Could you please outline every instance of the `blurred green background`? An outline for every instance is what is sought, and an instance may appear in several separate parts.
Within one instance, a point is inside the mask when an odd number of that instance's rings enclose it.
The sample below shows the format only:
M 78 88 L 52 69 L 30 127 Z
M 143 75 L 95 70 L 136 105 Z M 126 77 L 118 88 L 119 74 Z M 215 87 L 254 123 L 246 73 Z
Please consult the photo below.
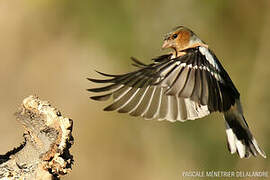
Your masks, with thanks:
M 154 120 L 148 121 L 113 112 L 103 112 L 102 109 L 107 103 L 94 102 L 89 99 L 90 93 L 85 90 L 96 85 L 85 80 L 89 77 L 99 77 L 94 71 L 95 69 L 114 74 L 127 72 L 134 69 L 130 64 L 129 56 L 134 56 L 146 63 L 150 63 L 150 58 L 161 54 L 162 35 L 177 25 L 184 25 L 190 28 L 200 36 L 213 49 L 228 72 L 241 93 L 242 102 L 246 118 L 256 139 L 269 157 L 270 147 L 269 137 L 270 83 L 270 57 L 269 52 L 270 44 L 270 1 L 266 0 L 256 1 L 234 0 L 207 0 L 203 1 L 193 0 L 151 0 L 147 1 L 117 0 L 60 0 L 56 1 L 50 0 L 12 0 L 0 2 L 0 78 L 1 82 L 0 95 L 0 117 L 1 121 L 0 132 L 0 155 L 21 143 L 23 130 L 21 126 L 15 119 L 14 113 L 25 97 L 31 94 L 36 94 L 42 99 L 47 100 L 60 109 L 63 115 L 74 120 L 74 131 L 75 145 L 71 148 L 75 161 L 72 172 L 63 179 L 127 180 L 149 180 L 182 179 L 182 172 L 191 170 L 252 171 L 270 171 L 270 159 L 257 158 L 239 159 L 236 155 L 232 155 L 227 151 L 224 121 L 222 115 L 217 113 L 199 120 L 182 123 L 159 122 Z

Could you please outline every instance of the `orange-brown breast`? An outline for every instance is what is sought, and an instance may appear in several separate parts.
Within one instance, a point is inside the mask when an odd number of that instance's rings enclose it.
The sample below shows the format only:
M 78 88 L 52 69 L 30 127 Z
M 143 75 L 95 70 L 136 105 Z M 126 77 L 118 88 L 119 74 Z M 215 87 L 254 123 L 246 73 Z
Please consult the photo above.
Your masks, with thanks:
M 177 43 L 177 47 L 176 47 L 178 51 L 179 51 L 185 48 L 189 45 L 190 36 L 192 36 L 189 34 L 191 33 L 185 30 L 180 30 L 178 36 L 177 40 L 176 38 Z

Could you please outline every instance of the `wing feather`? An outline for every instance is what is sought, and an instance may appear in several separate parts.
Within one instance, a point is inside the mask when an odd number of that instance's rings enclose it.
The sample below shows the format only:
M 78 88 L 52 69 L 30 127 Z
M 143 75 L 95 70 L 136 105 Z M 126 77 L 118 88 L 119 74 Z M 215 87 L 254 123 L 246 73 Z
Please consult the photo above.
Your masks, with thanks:
M 209 94 L 208 89 L 207 73 L 206 71 L 202 70 L 200 71 L 201 77 L 201 86 L 202 84 L 201 93 L 201 104 L 203 105 L 207 105 L 208 103 Z
M 187 108 L 185 103 L 184 98 L 178 98 L 179 110 L 179 118 L 184 121 L 185 120 L 187 120 Z
M 164 88 L 162 88 L 162 96 L 160 108 L 159 115 L 158 119 L 161 120 L 167 119 L 166 118 L 169 110 L 167 109 L 169 109 L 168 105 L 169 107 L 168 102 L 169 96 L 165 95 L 164 92 Z
M 189 72 L 185 85 L 182 90 L 180 94 L 181 97 L 187 98 L 191 97 L 192 93 L 194 89 L 195 79 L 195 71 L 197 70 L 190 68 Z
M 148 110 L 147 111 L 144 115 L 143 117 L 145 117 L 147 119 L 151 119 L 156 118 L 157 114 L 157 113 L 159 110 L 160 103 L 161 99 L 161 95 L 162 91 L 160 87 L 158 89 L 157 87 L 153 95 L 153 98 L 150 105 Z
M 147 91 L 140 103 L 138 107 L 132 112 L 131 111 L 130 115 L 135 116 L 143 116 L 146 111 L 148 110 L 150 102 L 151 102 L 153 92 L 155 91 L 155 87 L 152 86 L 152 87 L 147 88 Z
M 195 78 L 194 86 L 191 96 L 192 99 L 196 102 L 202 103 L 201 102 L 201 98 L 202 86 L 202 82 L 200 74 L 200 71 L 197 69 L 195 69 L 195 75 L 194 80 Z
M 111 83 L 103 87 L 87 89 L 93 93 L 108 92 L 105 94 L 90 97 L 95 100 L 102 101 L 108 100 L 111 96 L 113 100 L 112 104 L 103 109 L 109 111 L 116 110 L 120 113 L 128 113 L 133 116 L 141 116 L 147 119 L 151 119 L 156 118 L 160 120 L 166 119 L 173 122 L 177 120 L 182 121 L 200 118 L 214 111 L 225 111 L 235 102 L 235 98 L 239 95 L 228 75 L 217 59 L 215 55 L 211 56 L 212 51 L 203 51 L 198 47 L 185 50 L 186 54 L 176 58 L 172 58 L 172 55 L 165 55 L 154 58 L 154 62 L 148 65 L 143 63 L 132 57 L 134 64 L 138 69 L 132 72 L 120 75 L 113 75 L 97 72 L 109 79 L 98 79 L 88 78 L 89 81 L 96 83 Z
M 120 113 L 129 113 L 133 111 L 140 103 L 142 99 L 147 91 L 147 89 L 145 88 L 139 88 L 137 93 L 136 94 L 136 95 L 127 105 L 117 111 Z
M 166 118 L 166 120 L 173 122 L 175 122 L 177 120 L 178 112 L 178 107 L 177 100 L 176 96 L 168 96 L 168 112 Z
M 173 96 L 174 95 L 178 95 L 179 91 L 180 93 L 183 87 L 184 87 L 185 83 L 187 80 L 190 69 L 186 67 L 180 67 L 182 66 L 178 67 L 182 69 L 180 71 L 176 76 L 176 77 L 173 81 L 172 83 L 167 90 L 166 94 L 169 95 Z

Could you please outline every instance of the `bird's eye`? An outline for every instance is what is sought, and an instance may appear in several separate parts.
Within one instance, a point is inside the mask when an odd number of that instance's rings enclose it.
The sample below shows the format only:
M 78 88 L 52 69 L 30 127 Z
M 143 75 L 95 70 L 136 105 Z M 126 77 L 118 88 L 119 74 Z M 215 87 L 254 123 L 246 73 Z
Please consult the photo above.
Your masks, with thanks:
M 178 34 L 173 34 L 172 38 L 174 39 L 177 38 Z

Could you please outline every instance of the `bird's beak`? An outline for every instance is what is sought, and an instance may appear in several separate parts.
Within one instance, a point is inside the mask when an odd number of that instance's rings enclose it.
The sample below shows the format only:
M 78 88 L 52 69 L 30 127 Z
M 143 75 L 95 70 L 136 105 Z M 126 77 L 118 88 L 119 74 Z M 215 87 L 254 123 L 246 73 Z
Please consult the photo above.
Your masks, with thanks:
M 171 47 L 171 43 L 167 40 L 165 40 L 162 46 L 162 49 L 166 49 Z

